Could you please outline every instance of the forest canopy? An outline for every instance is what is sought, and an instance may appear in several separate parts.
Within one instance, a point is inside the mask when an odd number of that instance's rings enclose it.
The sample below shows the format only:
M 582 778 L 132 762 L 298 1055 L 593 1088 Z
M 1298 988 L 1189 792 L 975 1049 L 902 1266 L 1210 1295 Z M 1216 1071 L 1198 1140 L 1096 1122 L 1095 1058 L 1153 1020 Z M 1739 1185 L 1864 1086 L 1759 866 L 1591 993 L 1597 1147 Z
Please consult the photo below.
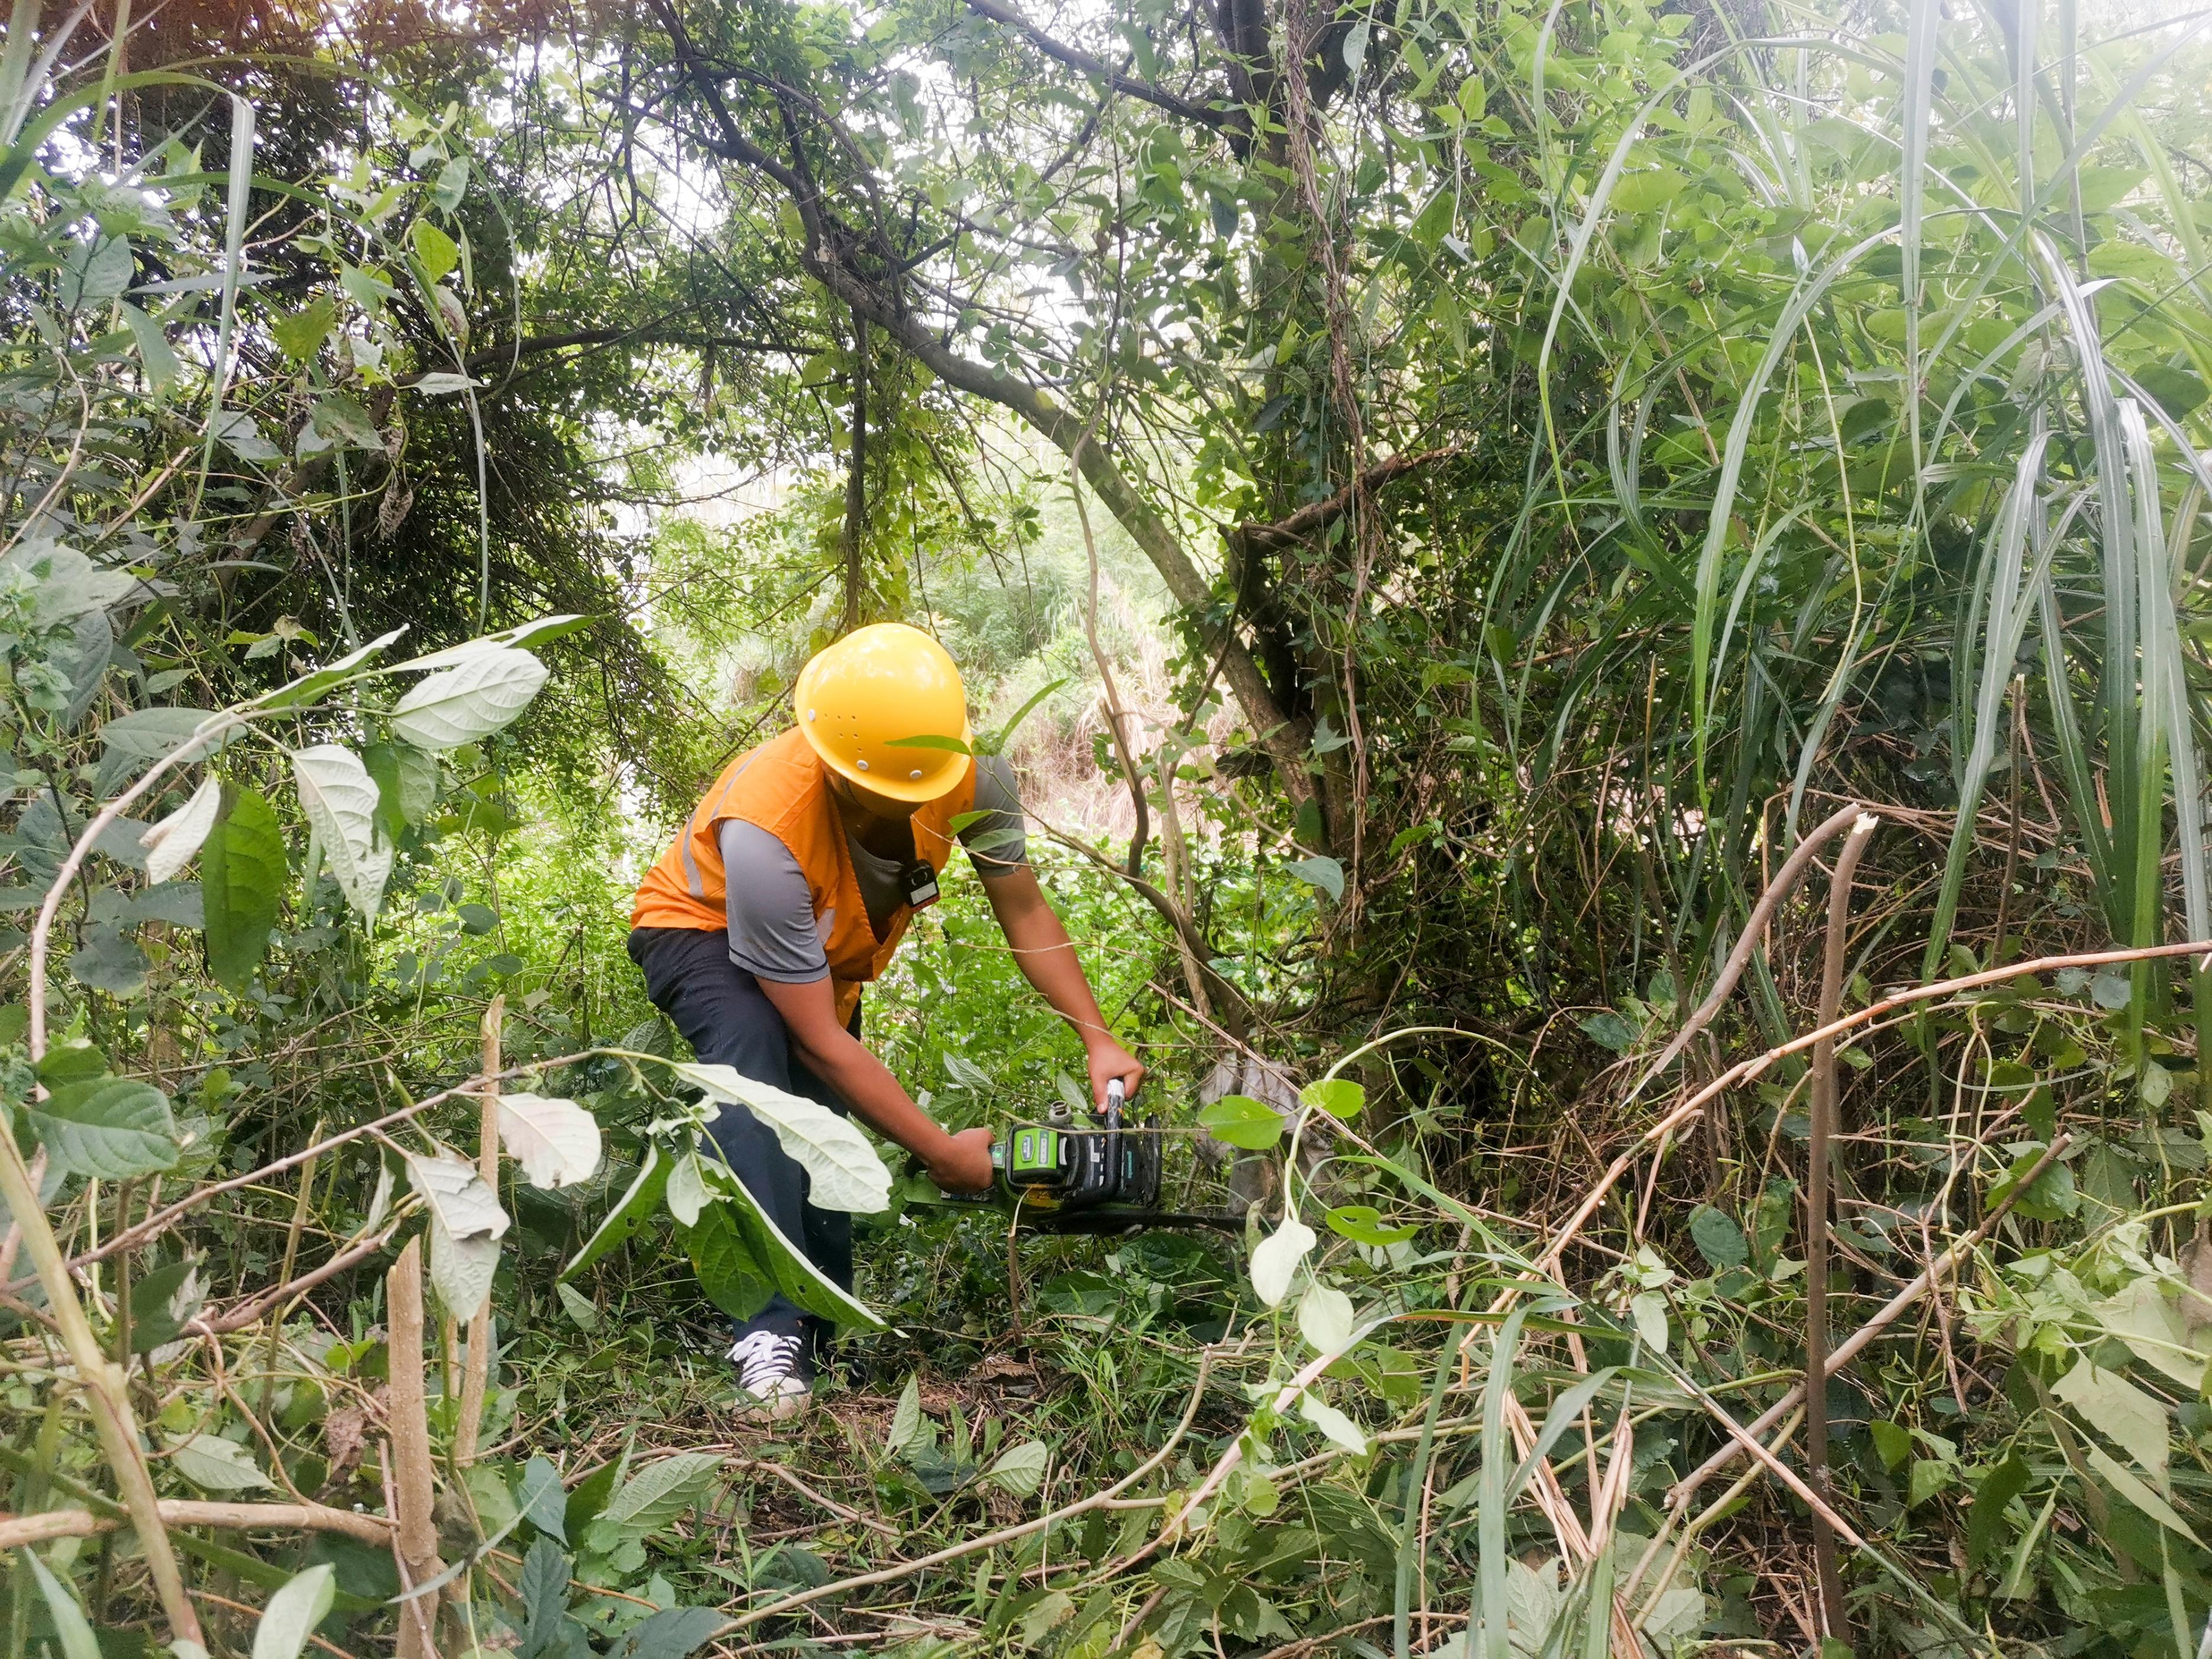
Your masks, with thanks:
M 649 0 L 642 6 L 13 3 L 0 49 L 0 1644 L 21 1655 L 822 1653 L 1650 1657 L 1761 1651 L 2203 1656 L 2212 1632 L 2212 849 L 2206 827 L 2212 641 L 2212 55 L 2200 14 L 2011 0 L 1791 8 L 1762 0 Z M 895 1152 L 689 1052 L 624 955 L 631 890 L 726 763 L 793 725 L 792 684 L 817 651 L 882 620 L 934 635 L 965 674 L 976 741 L 1020 774 L 1031 859 L 1119 1039 L 1143 1059 L 1176 1224 L 1090 1238 L 951 1205 Z M 963 873 L 864 1001 L 865 1038 L 931 1116 L 957 1130 L 1089 1111 L 1080 1062 Z M 770 1115 L 816 1182 L 854 1182 L 859 1278 L 844 1290 L 777 1231 L 704 1133 L 725 1101 Z M 723 1325 L 776 1293 L 844 1330 L 815 1416 L 775 1430 L 732 1420 Z

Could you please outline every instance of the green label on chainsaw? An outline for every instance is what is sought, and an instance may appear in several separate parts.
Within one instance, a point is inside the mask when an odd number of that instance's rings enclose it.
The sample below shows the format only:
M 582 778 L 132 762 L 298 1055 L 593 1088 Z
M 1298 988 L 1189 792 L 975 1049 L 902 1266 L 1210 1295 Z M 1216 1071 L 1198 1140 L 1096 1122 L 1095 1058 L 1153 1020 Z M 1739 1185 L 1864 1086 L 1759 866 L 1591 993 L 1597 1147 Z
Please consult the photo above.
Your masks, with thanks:
M 1038 1125 L 1018 1126 L 1014 1133 L 1012 1152 L 1006 1169 L 1009 1178 L 1017 1183 L 1055 1181 L 1060 1174 L 1059 1131 Z

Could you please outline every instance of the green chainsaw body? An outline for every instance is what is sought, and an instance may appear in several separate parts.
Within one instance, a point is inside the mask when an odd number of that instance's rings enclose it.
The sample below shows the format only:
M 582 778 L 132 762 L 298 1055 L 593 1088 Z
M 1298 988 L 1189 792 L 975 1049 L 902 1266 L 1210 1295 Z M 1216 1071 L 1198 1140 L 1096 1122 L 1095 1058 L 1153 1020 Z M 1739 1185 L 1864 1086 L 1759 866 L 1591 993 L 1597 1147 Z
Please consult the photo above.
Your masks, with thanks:
M 1058 1108 L 1044 1121 L 1017 1121 L 995 1140 L 991 1152 L 997 1177 L 989 1193 L 945 1196 L 941 1202 L 963 1206 L 990 1206 L 1011 1213 L 1018 1228 L 1045 1232 L 1109 1234 L 1159 1228 L 1212 1227 L 1241 1231 L 1243 1217 L 1229 1212 L 1170 1212 L 1159 1210 L 1163 1136 L 1152 1119 L 1133 1125 L 1123 1121 L 1119 1084 L 1110 1086 L 1106 1108 L 1097 1125 L 1080 1125 L 1068 1108 Z

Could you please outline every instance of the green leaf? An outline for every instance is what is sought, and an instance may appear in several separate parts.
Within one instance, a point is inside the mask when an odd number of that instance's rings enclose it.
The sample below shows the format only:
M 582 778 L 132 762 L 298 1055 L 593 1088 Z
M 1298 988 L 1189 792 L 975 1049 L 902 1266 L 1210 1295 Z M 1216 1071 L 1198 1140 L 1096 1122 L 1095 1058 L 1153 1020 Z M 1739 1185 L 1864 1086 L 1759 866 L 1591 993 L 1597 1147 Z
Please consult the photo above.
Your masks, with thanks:
M 296 1659 L 305 1648 L 308 1636 L 331 1611 L 335 1590 L 335 1567 L 328 1562 L 310 1567 L 294 1577 L 272 1595 L 256 1629 L 251 1659 Z
M 568 1591 L 572 1565 L 571 1559 L 550 1540 L 542 1537 L 533 1542 L 525 1559 L 519 1586 L 526 1621 L 520 1656 L 526 1659 L 549 1652 L 560 1642 L 567 1620 Z
M 1885 1468 L 1893 1471 L 1902 1466 L 1911 1449 L 1911 1439 L 1910 1431 L 1894 1421 L 1878 1419 L 1869 1423 L 1870 1436 Z
M 56 1166 L 70 1173 L 113 1180 L 132 1179 L 173 1168 L 180 1149 L 168 1097 L 149 1084 L 124 1078 L 106 1078 L 68 1085 L 23 1109 Z
M 1041 1486 L 1050 1463 L 1050 1449 L 1042 1441 L 1032 1439 L 1017 1444 L 1002 1452 L 984 1473 L 982 1481 L 1018 1498 L 1034 1497 Z
M 559 1275 L 562 1281 L 570 1280 L 628 1239 L 658 1209 L 665 1189 L 672 1162 L 653 1143 L 647 1142 L 643 1164 L 623 1196 Z
M 696 1606 L 665 1608 L 653 1613 L 627 1633 L 612 1652 L 612 1659 L 683 1659 L 711 1640 L 730 1621 L 717 1609 Z
M 130 285 L 135 264 L 129 240 L 120 236 L 97 236 L 89 240 L 72 240 L 64 256 L 55 295 L 60 310 L 71 313 L 97 307 L 118 298 Z
M 557 1468 L 543 1455 L 533 1455 L 526 1466 L 522 1474 L 517 1502 L 519 1511 L 544 1534 L 565 1542 L 566 1496 Z
M 84 1037 L 70 1037 L 54 1043 L 35 1069 L 39 1081 L 51 1089 L 67 1083 L 106 1077 L 111 1066 L 104 1051 Z
M 1415 1225 L 1386 1226 L 1380 1211 L 1372 1206 L 1353 1205 L 1329 1209 L 1323 1218 L 1333 1231 L 1355 1243 L 1375 1248 L 1383 1248 L 1409 1240 L 1415 1237 L 1419 1230 Z
M 290 757 L 301 804 L 345 897 L 365 921 L 374 922 L 379 912 L 394 855 L 391 842 L 378 836 L 375 821 L 380 794 L 361 758 L 343 745 L 327 744 L 293 751 Z
M 678 1075 L 702 1090 L 711 1099 L 741 1105 L 773 1131 L 782 1151 L 802 1166 L 810 1179 L 809 1201 L 817 1208 L 867 1214 L 889 1208 L 891 1179 L 888 1169 L 860 1129 L 848 1118 L 812 1100 L 745 1077 L 728 1066 L 668 1062 Z
M 975 753 L 969 743 L 960 738 L 935 735 L 917 735 L 904 738 L 885 740 L 884 747 L 934 750 L 966 754 Z
M 1700 1204 L 1688 1217 L 1688 1227 L 1693 1243 L 1708 1264 L 1717 1271 L 1745 1266 L 1749 1259 L 1749 1245 L 1741 1230 L 1732 1218 L 1710 1204 Z
M 2013 1207 L 2013 1213 L 2028 1219 L 2055 1220 L 2075 1214 L 2081 1202 L 2070 1168 L 2063 1162 L 2053 1161 L 2018 1198 Z M 1991 1187 L 1985 1200 L 1990 1209 L 2003 1203 L 2043 1155 L 2045 1147 L 2033 1145 L 2018 1153 L 2007 1171 Z
M 149 959 L 135 943 L 127 923 L 98 923 L 86 926 L 81 945 L 70 956 L 68 965 L 71 976 L 81 985 L 119 999 L 133 999 L 145 989 L 150 968 Z
M 1285 1120 L 1261 1100 L 1242 1095 L 1226 1095 L 1203 1108 L 1196 1116 L 1200 1127 L 1226 1144 L 1246 1150 L 1259 1151 L 1273 1146 L 1283 1135 Z
M 1634 1046 L 1639 1030 L 1617 1011 L 1605 1009 L 1583 1016 L 1577 1023 L 1579 1029 L 1595 1042 L 1615 1054 L 1623 1054 Z
M 1299 1098 L 1302 1104 L 1310 1109 L 1318 1110 L 1340 1121 L 1348 1121 L 1358 1115 L 1364 1106 L 1364 1091 L 1362 1085 L 1347 1079 L 1332 1078 L 1317 1080 L 1301 1090 Z
M 33 1549 L 25 1548 L 22 1552 L 42 1595 L 60 1646 L 62 1659 L 101 1659 L 100 1649 L 90 1626 L 71 1592 L 50 1571 Z
M 452 238 L 428 220 L 417 219 L 410 228 L 410 243 L 428 281 L 434 285 L 455 269 L 459 263 L 459 247 Z
M 275 815 L 265 799 L 252 789 L 225 783 L 220 817 L 202 849 L 202 881 L 205 945 L 210 968 L 218 982 L 236 992 L 249 985 L 265 952 L 289 875 L 286 851 Z
M 471 652 L 452 666 L 432 673 L 409 690 L 394 708 L 391 723 L 395 736 L 416 748 L 434 753 L 453 750 L 498 732 L 514 721 L 542 689 L 549 672 L 542 660 L 526 650 L 495 646 Z
M 1001 753 L 1016 732 L 1031 713 L 1044 701 L 1069 683 L 1066 678 L 1052 680 L 1035 693 L 999 729 L 976 742 L 975 751 L 980 754 L 994 755 Z
M 188 1481 L 204 1491 L 224 1493 L 272 1489 L 272 1484 L 244 1446 L 210 1433 L 200 1431 L 171 1445 L 170 1465 Z
M 304 362 L 314 357 L 338 319 L 336 303 L 329 295 L 319 295 L 304 308 L 274 320 L 270 330 L 277 344 L 294 362 Z
M 556 1282 L 556 1294 L 564 1310 L 573 1323 L 587 1334 L 597 1332 L 602 1321 L 598 1308 L 564 1279 Z
M 469 159 L 464 155 L 449 159 L 441 167 L 432 186 L 432 200 L 442 210 L 449 214 L 457 210 L 465 196 L 470 169 Z
M 927 1443 L 930 1432 L 921 1408 L 917 1374 L 910 1373 L 897 1401 L 886 1439 L 886 1452 L 904 1453 Z
M 2088 1465 L 2134 1506 L 2202 1549 L 2203 1543 L 2188 1523 L 2164 1498 L 2096 1444 L 2083 1448 Z
M 310 413 L 310 425 L 315 433 L 332 444 L 378 452 L 384 447 L 383 439 L 370 416 L 356 399 L 345 392 L 333 392 L 325 394 Z
M 680 1453 L 647 1464 L 615 1490 L 592 1524 L 593 1528 L 610 1528 L 642 1540 L 683 1516 L 704 1493 L 708 1480 L 722 1461 L 717 1452 Z
M 2014 1452 L 1990 1470 L 1977 1486 L 1969 1518 L 1967 1541 L 1968 1565 L 1978 1565 L 1985 1559 L 2004 1529 L 2004 1513 L 2010 1502 L 2026 1489 L 2031 1478 L 2031 1467 Z
M 176 1340 L 185 1324 L 196 1316 L 205 1299 L 197 1277 L 198 1259 L 190 1259 L 158 1267 L 131 1283 L 130 1298 L 131 1351 L 136 1353 L 148 1353 Z
M 1956 1481 L 1957 1466 L 1948 1460 L 1921 1457 L 1911 1462 L 1909 1475 L 1907 1508 L 1916 1507 Z
M 840 1323 L 872 1330 L 887 1328 L 874 1312 L 826 1277 L 781 1234 L 744 1186 L 718 1163 L 706 1166 L 722 1200 L 708 1205 L 686 1237 L 696 1265 L 706 1261 L 700 1275 L 712 1298 L 734 1318 L 747 1318 L 767 1302 L 765 1293 L 753 1300 L 762 1280 L 805 1310 Z M 738 1312 L 735 1307 L 750 1303 L 747 1311 Z
M 175 381 L 181 364 L 160 325 L 137 307 L 124 301 L 120 307 L 123 319 L 132 337 L 147 376 L 148 386 L 156 397 L 165 396 Z
M 423 823 L 435 804 L 440 777 L 438 763 L 433 757 L 405 743 L 381 742 L 368 745 L 362 751 L 364 766 L 379 789 L 375 820 L 386 839 L 396 842 L 407 829 Z
M 1342 902 L 1345 886 L 1343 866 L 1338 860 L 1325 855 L 1317 854 L 1286 863 L 1283 867 L 1292 877 L 1325 893 L 1333 902 Z

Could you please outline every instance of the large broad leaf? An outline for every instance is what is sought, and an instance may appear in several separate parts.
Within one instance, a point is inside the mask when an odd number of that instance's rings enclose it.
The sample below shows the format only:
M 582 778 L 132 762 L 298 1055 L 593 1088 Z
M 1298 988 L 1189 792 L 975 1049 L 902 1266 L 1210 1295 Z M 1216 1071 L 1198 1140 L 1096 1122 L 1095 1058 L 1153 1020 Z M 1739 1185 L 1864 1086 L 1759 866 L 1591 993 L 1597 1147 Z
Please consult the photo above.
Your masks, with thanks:
M 55 1166 L 69 1173 L 112 1180 L 131 1179 L 158 1173 L 175 1165 L 180 1146 L 168 1098 L 158 1088 L 134 1079 L 106 1077 L 64 1085 L 42 1100 L 27 1103 L 25 1111 Z
M 329 1563 L 314 1565 L 289 1579 L 270 1598 L 255 1632 L 251 1659 L 298 1659 L 310 1634 L 330 1612 L 335 1595 L 335 1568 Z
M 291 758 L 301 804 L 343 894 L 364 921 L 374 921 L 394 855 L 392 844 L 379 835 L 375 821 L 380 791 L 358 756 L 339 744 L 323 744 L 293 752 Z
M 693 1224 L 682 1229 L 684 1243 L 702 1289 L 720 1310 L 732 1319 L 742 1322 L 759 1314 L 776 1295 L 778 1287 L 768 1267 L 756 1256 L 739 1229 L 731 1206 L 712 1202 L 705 1206 Z
M 70 1590 L 56 1577 L 33 1550 L 27 1548 L 21 1553 L 30 1565 L 58 1640 L 62 1659 L 101 1659 L 101 1651 L 95 1636 Z
M 874 1312 L 819 1272 L 775 1226 L 742 1184 L 720 1164 L 708 1170 L 721 1200 L 708 1205 L 695 1225 L 686 1231 L 686 1243 L 703 1288 L 722 1310 L 740 1321 L 755 1314 L 778 1291 L 801 1308 L 836 1322 L 878 1331 L 887 1328 Z
M 498 1262 L 501 1240 L 510 1223 L 495 1193 L 472 1164 L 449 1155 L 427 1158 L 408 1153 L 406 1162 L 410 1183 L 423 1198 L 429 1212 L 430 1278 L 447 1309 L 458 1320 L 471 1319 L 485 1303 Z
M 1283 1135 L 1285 1121 L 1274 1109 L 1252 1097 L 1231 1093 L 1204 1107 L 1198 1115 L 1198 1125 L 1216 1139 L 1235 1147 L 1256 1151 L 1272 1147 Z
M 369 745 L 363 752 L 364 763 L 379 789 L 378 822 L 387 837 L 396 842 L 405 829 L 422 823 L 435 804 L 440 779 L 438 763 L 433 757 L 407 744 L 380 743 Z
M 810 1178 L 809 1200 L 818 1208 L 866 1213 L 888 1208 L 891 1178 L 881 1158 L 856 1126 L 822 1104 L 746 1077 L 727 1066 L 675 1063 L 672 1069 L 715 1100 L 745 1105 L 775 1132 L 783 1150 L 805 1170 Z
M 130 1296 L 131 1348 L 134 1352 L 149 1352 L 175 1340 L 204 1305 L 204 1295 L 198 1277 L 198 1259 L 189 1258 L 156 1268 L 131 1282 Z
M 1050 1462 L 1050 1449 L 1043 1442 L 1032 1439 L 1012 1446 L 1000 1454 L 981 1477 L 984 1482 L 1020 1499 L 1034 1496 L 1041 1486 Z
M 170 1466 L 193 1485 L 209 1492 L 227 1493 L 271 1489 L 273 1485 L 245 1446 L 208 1432 L 198 1432 L 176 1443 L 170 1449 Z
M 107 722 L 99 732 L 108 757 L 149 763 L 183 750 L 186 759 L 201 759 L 222 748 L 235 733 L 234 728 L 210 737 L 200 737 L 201 729 L 222 718 L 214 712 L 193 708 L 164 707 L 137 710 Z
M 416 748 L 434 752 L 453 749 L 495 733 L 515 720 L 544 685 L 548 672 L 543 662 L 528 651 L 499 646 L 474 652 L 453 665 L 434 673 L 412 688 L 395 707 L 391 723 L 394 734 Z
M 508 1154 L 516 1159 L 531 1185 L 554 1189 L 587 1180 L 598 1170 L 601 1159 L 601 1134 L 593 1115 L 571 1100 L 515 1092 L 499 1097 L 497 1113 L 501 1139 Z
M 693 1606 L 665 1608 L 653 1613 L 627 1633 L 613 1652 L 613 1659 L 683 1659 L 707 1644 L 731 1621 L 715 1608 Z
M 569 1630 L 581 1631 L 567 1618 L 568 1592 L 572 1559 L 547 1538 L 536 1540 L 525 1559 L 520 1579 L 520 1595 L 526 1619 L 519 1659 L 534 1659 L 556 1650 Z
M 210 775 L 183 806 L 152 825 L 138 840 L 146 854 L 146 870 L 149 881 L 156 884 L 171 882 L 195 856 L 216 825 L 222 805 L 221 781 Z
M 591 1531 L 605 1538 L 604 1529 L 640 1539 L 650 1536 L 680 1516 L 704 1495 L 708 1479 L 721 1462 L 720 1454 L 712 1452 L 679 1453 L 646 1465 L 617 1486 L 592 1524 Z
M 121 999 L 134 998 L 145 989 L 150 969 L 149 959 L 132 938 L 131 925 L 126 920 L 89 924 L 84 928 L 82 943 L 69 959 L 70 975 L 85 987 Z
M 657 1210 L 668 1181 L 672 1161 L 648 1142 L 643 1164 L 627 1191 L 559 1276 L 564 1282 L 583 1271 L 624 1242 Z
M 289 875 L 286 851 L 276 817 L 265 799 L 252 789 L 225 784 L 218 821 L 205 842 L 201 869 L 205 944 L 210 968 L 218 982 L 241 992 L 252 979 L 265 951 Z
M 1252 1251 L 1250 1273 L 1255 1288 L 1267 1308 L 1275 1308 L 1282 1303 L 1303 1260 L 1318 1240 L 1315 1232 L 1294 1215 L 1289 1215 L 1277 1231 L 1262 1240 Z

